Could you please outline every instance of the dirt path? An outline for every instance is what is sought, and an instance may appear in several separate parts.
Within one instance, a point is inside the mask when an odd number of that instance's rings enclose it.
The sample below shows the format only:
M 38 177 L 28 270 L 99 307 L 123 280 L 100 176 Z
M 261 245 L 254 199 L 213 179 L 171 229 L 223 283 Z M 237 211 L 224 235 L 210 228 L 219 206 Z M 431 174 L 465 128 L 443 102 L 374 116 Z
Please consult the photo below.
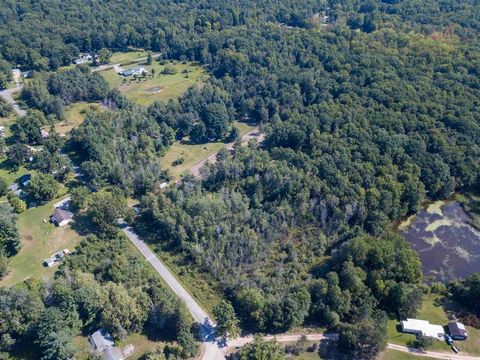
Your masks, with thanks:
M 200 176 L 200 169 L 207 163 L 213 163 L 216 161 L 217 151 L 197 163 L 190 168 L 190 172 L 193 176 L 198 177 Z M 247 133 L 242 136 L 242 145 L 246 145 L 251 139 L 256 139 L 257 143 L 261 143 L 265 140 L 265 136 L 263 132 L 260 132 L 259 128 L 257 128 Z M 225 147 L 229 150 L 233 149 L 234 142 L 226 143 Z
M 421 357 L 427 357 L 439 359 L 450 360 L 480 360 L 480 357 L 475 356 L 458 354 L 441 352 L 427 351 L 421 351 L 403 346 L 389 343 L 387 346 L 388 349 L 404 352 L 413 355 Z

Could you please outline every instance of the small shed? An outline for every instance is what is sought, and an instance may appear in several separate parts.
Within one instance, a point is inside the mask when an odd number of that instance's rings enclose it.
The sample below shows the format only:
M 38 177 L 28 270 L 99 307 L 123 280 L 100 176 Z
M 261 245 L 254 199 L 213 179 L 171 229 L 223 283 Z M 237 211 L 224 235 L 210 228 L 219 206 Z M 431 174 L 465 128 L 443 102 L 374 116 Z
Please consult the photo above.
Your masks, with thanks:
M 64 226 L 70 223 L 73 219 L 73 215 L 71 212 L 58 208 L 56 208 L 53 215 L 51 217 L 51 221 L 55 224 L 60 227 Z
M 43 139 L 47 139 L 49 136 L 49 132 L 43 129 L 40 130 L 41 136 Z
M 112 336 L 105 330 L 103 329 L 99 329 L 91 335 L 90 340 L 92 345 L 95 351 L 102 352 L 108 348 L 110 348 L 114 346 L 114 340 Z
M 468 333 L 464 325 L 464 324 L 457 322 L 450 322 L 449 324 L 448 322 L 448 327 L 449 333 L 452 339 L 457 340 L 465 340 L 467 339 L 469 334 Z

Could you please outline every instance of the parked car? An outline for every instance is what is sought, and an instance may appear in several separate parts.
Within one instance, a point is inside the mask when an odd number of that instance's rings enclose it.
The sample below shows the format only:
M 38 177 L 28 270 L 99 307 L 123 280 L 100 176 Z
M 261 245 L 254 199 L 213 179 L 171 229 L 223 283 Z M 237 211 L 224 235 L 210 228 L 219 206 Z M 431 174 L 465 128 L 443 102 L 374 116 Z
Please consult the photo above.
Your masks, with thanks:
M 448 345 L 452 345 L 454 341 L 450 335 L 446 334 L 444 335 L 445 341 L 446 341 Z

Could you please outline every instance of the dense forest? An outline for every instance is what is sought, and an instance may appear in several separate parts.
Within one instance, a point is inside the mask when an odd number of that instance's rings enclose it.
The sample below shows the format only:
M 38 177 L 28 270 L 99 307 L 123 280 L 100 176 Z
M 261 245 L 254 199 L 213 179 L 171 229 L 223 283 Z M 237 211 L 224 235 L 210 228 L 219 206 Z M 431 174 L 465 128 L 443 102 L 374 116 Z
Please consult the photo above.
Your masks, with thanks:
M 324 325 L 340 333 L 340 346 L 358 359 L 373 359 L 385 344 L 386 315 L 413 316 L 421 303 L 423 291 L 421 268 L 417 255 L 392 229 L 393 222 L 417 211 L 425 200 L 445 199 L 456 191 L 480 188 L 480 6 L 476 0 L 414 0 L 246 1 L 96 1 L 30 1 L 8 0 L 0 11 L 0 85 L 13 66 L 41 71 L 23 90 L 22 99 L 35 109 L 11 128 L 18 144 L 10 146 L 9 157 L 26 163 L 28 145 L 43 145 L 51 149 L 30 165 L 43 174 L 70 167 L 58 157 L 61 142 L 40 137 L 40 128 L 62 119 L 64 106 L 77 101 L 101 101 L 104 109 L 88 112 L 86 121 L 72 133 L 70 146 L 77 151 L 86 184 L 72 199 L 81 198 L 86 192 L 116 185 L 115 196 L 142 196 L 136 229 L 157 248 L 179 254 L 218 283 L 245 329 L 260 332 L 279 332 L 304 324 Z M 64 269 L 96 275 L 94 281 L 84 274 L 100 294 L 139 287 L 127 300 L 139 307 L 138 318 L 124 319 L 122 314 L 112 314 L 100 300 L 92 315 L 84 311 L 84 304 L 72 295 L 68 322 L 63 327 L 70 337 L 95 319 L 120 337 L 145 325 L 154 308 L 155 284 L 145 284 L 147 277 L 135 272 L 126 274 L 115 262 L 99 266 L 104 245 L 123 248 L 114 227 L 117 213 L 108 210 L 115 198 L 98 194 L 99 205 L 78 200 L 79 208 L 94 208 L 89 220 L 97 227 Z M 130 46 L 161 52 L 163 58 L 198 61 L 206 66 L 213 78 L 204 86 L 191 89 L 177 100 L 140 107 L 109 88 L 102 77 L 85 66 L 44 74 L 72 62 L 80 51 L 123 50 Z M 174 141 L 183 139 L 196 143 L 237 140 L 232 151 L 220 150 L 216 163 L 203 167 L 201 179 L 190 177 L 160 193 L 156 186 L 170 177 L 162 168 L 161 157 Z M 265 142 L 241 147 L 232 122 L 245 119 L 257 123 L 266 134 Z M 15 289 L 37 297 L 38 316 L 27 323 L 37 324 L 66 304 L 37 295 L 39 287 L 24 288 Z M 478 315 L 478 304 L 465 300 L 479 288 L 477 277 L 450 285 L 453 296 Z M 75 283 L 65 271 L 48 287 L 65 287 L 76 295 Z M 192 354 L 192 341 L 184 342 L 180 356 Z M 23 338 L 26 328 L 8 334 L 13 339 Z M 249 358 L 247 347 L 240 358 Z

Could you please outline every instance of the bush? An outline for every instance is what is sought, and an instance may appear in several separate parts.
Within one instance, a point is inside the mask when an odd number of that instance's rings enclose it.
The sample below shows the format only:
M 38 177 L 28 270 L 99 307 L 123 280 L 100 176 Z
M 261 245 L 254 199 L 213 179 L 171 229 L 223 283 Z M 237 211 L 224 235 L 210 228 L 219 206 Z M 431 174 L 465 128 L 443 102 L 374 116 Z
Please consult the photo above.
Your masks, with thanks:
M 422 336 L 418 336 L 414 341 L 410 341 L 409 344 L 409 346 L 414 348 L 417 349 L 424 350 L 432 346 L 434 340 L 430 337 Z
M 176 166 L 180 165 L 184 163 L 184 159 L 185 158 L 181 157 L 179 158 L 178 158 L 172 162 L 172 166 Z
M 9 202 L 13 209 L 15 213 L 19 214 L 24 212 L 25 211 L 27 207 L 25 201 L 21 200 L 20 198 L 16 196 L 13 196 L 9 198 Z
M 8 187 L 9 185 L 6 179 L 0 177 L 0 196 L 4 196 L 6 195 L 8 191 Z
M 172 75 L 177 74 L 177 71 L 173 66 L 167 65 L 162 69 L 161 73 L 165 75 Z

